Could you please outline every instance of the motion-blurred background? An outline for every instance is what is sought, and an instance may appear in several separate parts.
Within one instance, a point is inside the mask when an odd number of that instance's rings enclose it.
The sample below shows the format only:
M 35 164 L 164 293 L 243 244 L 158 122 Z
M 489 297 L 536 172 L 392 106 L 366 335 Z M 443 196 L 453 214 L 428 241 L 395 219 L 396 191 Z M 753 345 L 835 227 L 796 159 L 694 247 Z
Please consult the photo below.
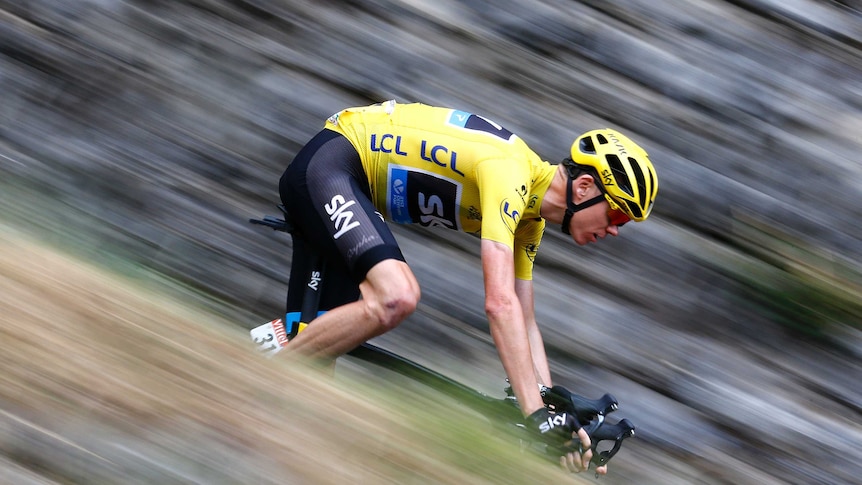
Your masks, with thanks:
M 656 208 L 647 223 L 626 225 L 619 236 L 582 249 L 550 227 L 536 262 L 537 309 L 557 381 L 589 397 L 611 392 L 623 403 L 619 413 L 637 423 L 638 434 L 614 461 L 608 483 L 857 483 L 862 473 L 862 330 L 862 203 L 862 2 L 797 0 L 502 1 L 30 0 L 0 2 L 0 222 L 105 266 L 131 263 L 164 275 L 203 295 L 242 331 L 281 315 L 290 257 L 290 239 L 247 224 L 248 218 L 276 212 L 278 177 L 297 150 L 339 109 L 393 99 L 454 107 L 486 116 L 518 134 L 547 161 L 560 161 L 577 133 L 605 125 L 620 129 L 647 148 L 661 178 Z M 452 232 L 399 226 L 396 231 L 424 289 L 421 310 L 381 343 L 491 394 L 501 392 L 504 377 L 485 329 L 477 240 Z M 62 483 L 89 483 L 89 472 L 38 461 L 13 437 L 3 441 L 4 463 Z M 25 361 L 6 358 L 0 402 L 7 432 L 41 401 L 16 401 L 11 378 Z M 3 320 L 7 329 L 21 322 L 8 311 L 24 304 L 6 291 Z M 159 476 L 163 483 L 216 483 L 192 473 Z M 8 264 L 0 275 L 11 288 L 19 284 Z M 0 345 L 8 357 L 18 348 L 8 337 Z M 53 349 L 75 345 L 74 334 Z M 435 482 L 414 475 L 412 483 Z

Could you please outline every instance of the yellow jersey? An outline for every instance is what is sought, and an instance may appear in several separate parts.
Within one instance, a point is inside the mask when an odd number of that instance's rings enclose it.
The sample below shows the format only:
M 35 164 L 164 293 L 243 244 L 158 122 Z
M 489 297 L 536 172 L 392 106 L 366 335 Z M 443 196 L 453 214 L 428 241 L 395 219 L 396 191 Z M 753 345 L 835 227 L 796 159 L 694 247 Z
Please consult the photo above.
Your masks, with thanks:
M 533 262 L 546 224 L 538 212 L 557 167 L 542 160 L 519 137 L 492 121 L 468 112 L 419 104 L 397 104 L 394 100 L 382 104 L 344 109 L 329 118 L 324 126 L 345 136 L 359 153 L 369 184 L 373 203 L 388 219 L 397 223 L 417 223 L 424 226 L 439 226 L 466 232 L 507 245 L 514 252 L 515 274 L 520 279 L 532 279 Z

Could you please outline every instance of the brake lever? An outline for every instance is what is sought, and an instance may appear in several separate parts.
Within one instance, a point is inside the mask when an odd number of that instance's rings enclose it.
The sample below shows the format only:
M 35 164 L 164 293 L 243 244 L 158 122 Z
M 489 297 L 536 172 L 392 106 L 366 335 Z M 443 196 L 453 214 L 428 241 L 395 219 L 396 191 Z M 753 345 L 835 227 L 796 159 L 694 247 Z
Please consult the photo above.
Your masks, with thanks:
M 635 427 L 632 422 L 627 419 L 622 419 L 618 423 L 612 424 L 598 418 L 584 428 L 590 437 L 591 443 L 591 449 L 593 453 L 590 463 L 598 467 L 606 465 L 610 460 L 620 449 L 624 439 L 635 436 Z M 614 445 L 609 450 L 598 451 L 599 444 L 605 441 L 613 441 Z M 586 451 L 579 442 L 578 447 L 579 453 L 583 454 Z

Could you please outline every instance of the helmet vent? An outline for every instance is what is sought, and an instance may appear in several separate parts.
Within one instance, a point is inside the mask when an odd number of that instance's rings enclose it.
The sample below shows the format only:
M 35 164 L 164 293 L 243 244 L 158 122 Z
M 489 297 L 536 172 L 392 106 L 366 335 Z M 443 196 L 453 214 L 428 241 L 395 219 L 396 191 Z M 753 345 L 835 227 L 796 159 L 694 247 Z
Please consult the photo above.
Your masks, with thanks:
M 603 145 L 608 143 L 608 141 L 604 135 L 600 134 L 596 134 L 597 140 L 598 138 L 599 143 Z
M 613 154 L 609 154 L 605 157 L 613 173 L 614 180 L 615 180 L 618 187 L 624 192 L 630 196 L 633 196 L 633 193 L 630 180 L 618 156 Z M 639 172 L 639 166 L 633 163 L 633 167 L 639 175 L 640 185 L 643 183 L 643 174 Z
M 634 173 L 635 178 L 637 185 L 640 198 L 640 207 L 647 207 L 647 198 L 649 195 L 647 193 L 644 174 L 640 166 L 634 158 L 630 158 L 628 159 Z
M 649 213 L 651 209 L 650 208 L 654 202 L 653 197 L 655 193 L 656 183 L 653 172 L 649 172 L 650 182 L 650 187 L 653 189 L 651 194 L 647 194 L 644 196 L 647 201 L 648 205 L 644 205 L 646 208 L 647 213 Z
M 624 200 L 625 203 L 629 210 L 631 214 L 634 218 L 639 219 L 642 217 L 642 212 L 639 206 L 635 203 L 629 200 Z
M 592 154 L 596 154 L 595 146 L 591 137 L 585 136 L 580 139 L 579 144 L 579 150 L 583 153 Z

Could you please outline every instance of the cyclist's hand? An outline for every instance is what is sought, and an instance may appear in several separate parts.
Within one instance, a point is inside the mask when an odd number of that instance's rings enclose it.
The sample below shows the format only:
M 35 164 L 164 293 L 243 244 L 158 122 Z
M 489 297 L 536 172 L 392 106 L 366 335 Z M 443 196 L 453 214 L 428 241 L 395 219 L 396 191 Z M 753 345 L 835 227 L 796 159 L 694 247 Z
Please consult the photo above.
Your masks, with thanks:
M 554 448 L 560 448 L 566 445 L 564 443 L 571 441 L 574 430 L 580 427 L 575 418 L 571 414 L 564 412 L 553 414 L 546 408 L 543 407 L 531 414 L 526 419 L 526 424 L 529 430 L 541 441 Z
M 579 453 L 578 450 L 571 451 L 560 457 L 560 462 L 562 467 L 573 473 L 588 470 L 593 453 L 591 449 L 591 441 L 589 436 L 585 429 L 579 428 L 576 434 L 571 435 L 580 441 L 580 450 L 584 450 L 583 453 Z M 607 472 L 607 464 L 596 468 L 595 473 L 598 475 L 605 475 Z M 574 444 L 574 439 L 571 443 Z
M 563 468 L 576 473 L 588 469 L 592 455 L 591 445 L 589 436 L 579 424 L 574 416 L 565 412 L 551 414 L 545 407 L 527 417 L 526 421 L 531 432 L 547 445 L 547 451 L 549 458 L 558 459 L 560 464 Z M 584 453 L 579 453 L 574 437 L 580 440 Z M 606 467 L 601 467 L 602 471 L 596 470 L 601 474 L 606 473 Z

